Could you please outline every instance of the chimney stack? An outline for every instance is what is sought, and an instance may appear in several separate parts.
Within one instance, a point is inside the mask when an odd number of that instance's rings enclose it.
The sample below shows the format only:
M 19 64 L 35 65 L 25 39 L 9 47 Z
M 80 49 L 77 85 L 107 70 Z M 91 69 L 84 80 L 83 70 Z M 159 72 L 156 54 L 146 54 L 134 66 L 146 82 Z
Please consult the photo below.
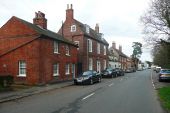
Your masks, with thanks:
M 119 45 L 119 51 L 122 52 L 122 47 L 123 46 Z
M 35 18 L 33 20 L 33 24 L 37 25 L 43 28 L 43 29 L 47 29 L 47 19 L 45 18 L 45 14 L 39 11 L 37 12 L 39 13 L 35 12 Z
M 95 27 L 95 30 L 98 34 L 99 32 L 99 24 L 97 23 Z
M 67 4 L 66 16 L 66 20 L 70 19 L 73 20 L 74 18 L 74 14 L 73 11 L 74 13 L 73 9 L 73 5 L 71 3 L 69 8 L 69 4 Z
M 116 49 L 116 44 L 114 40 L 112 43 L 112 48 Z

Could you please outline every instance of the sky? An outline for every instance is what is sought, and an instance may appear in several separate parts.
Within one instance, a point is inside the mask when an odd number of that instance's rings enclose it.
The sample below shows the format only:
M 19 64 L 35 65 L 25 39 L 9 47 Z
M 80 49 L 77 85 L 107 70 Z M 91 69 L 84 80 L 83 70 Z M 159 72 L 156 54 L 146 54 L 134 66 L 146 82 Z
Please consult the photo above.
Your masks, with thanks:
M 147 10 L 149 8 L 150 0 L 1 0 L 0 5 L 0 27 L 6 23 L 12 16 L 16 16 L 32 23 L 32 21 L 35 16 L 35 12 L 40 11 L 44 13 L 48 21 L 47 25 L 48 29 L 57 33 L 62 23 L 65 19 L 67 4 L 73 4 L 74 14 L 74 18 L 79 21 L 85 24 L 88 24 L 91 28 L 95 28 L 96 23 L 98 23 L 100 28 L 100 32 L 104 34 L 104 38 L 109 42 L 109 47 L 111 46 L 113 41 L 115 41 L 117 49 L 122 44 L 122 50 L 126 55 L 130 56 L 133 50 L 132 46 L 132 42 L 140 42 L 144 45 L 142 49 L 143 53 L 140 59 L 143 61 L 153 61 L 150 53 L 150 49 L 146 47 L 143 39 L 144 35 L 142 33 L 142 29 L 143 27 L 139 20 L 140 18 Z

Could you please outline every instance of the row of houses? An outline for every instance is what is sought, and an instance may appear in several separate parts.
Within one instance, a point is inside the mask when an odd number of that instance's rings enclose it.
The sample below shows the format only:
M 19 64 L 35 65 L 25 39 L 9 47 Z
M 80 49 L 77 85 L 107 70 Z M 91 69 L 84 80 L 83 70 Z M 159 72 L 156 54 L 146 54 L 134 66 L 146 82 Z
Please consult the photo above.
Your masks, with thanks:
M 5 23 L 0 29 L 0 75 L 13 75 L 16 83 L 29 84 L 44 84 L 44 83 L 60 81 L 71 80 L 80 73 L 86 70 L 95 70 L 99 72 L 107 67 L 108 63 L 108 48 L 109 44 L 103 37 L 102 33 L 99 33 L 99 27 L 97 23 L 95 29 L 90 28 L 87 24 L 84 24 L 75 19 L 73 10 L 72 5 L 68 5 L 66 12 L 66 19 L 58 32 L 53 32 L 47 29 L 47 19 L 45 18 L 45 14 L 39 11 L 35 13 L 35 18 L 33 18 L 33 23 L 31 23 L 14 16 Z
M 72 5 L 67 5 L 66 13 L 66 17 L 65 21 L 61 27 L 58 32 L 54 32 L 47 29 L 47 19 L 45 18 L 45 14 L 39 11 L 35 13 L 35 17 L 33 19 L 33 23 L 31 23 L 14 16 L 7 21 L 0 29 L 0 76 L 10 75 L 14 76 L 15 83 L 30 84 L 45 84 L 51 82 L 64 81 L 71 80 L 79 74 L 84 71 L 89 70 L 95 70 L 99 72 L 107 67 L 112 65 L 112 63 L 110 64 L 112 53 L 117 56 L 112 59 L 114 60 L 113 65 L 120 68 L 125 69 L 127 68 L 127 57 L 122 51 L 122 47 L 120 46 L 118 51 L 115 47 L 116 47 L 113 42 L 111 49 L 110 47 L 108 50 L 109 44 L 104 38 L 102 33 L 100 33 L 98 24 L 97 23 L 93 30 L 90 26 L 79 21 L 74 18 L 74 12 Z M 115 62 L 120 62 L 116 64 Z
M 109 67 L 114 68 L 120 68 L 124 70 L 125 71 L 130 68 L 134 67 L 135 69 L 135 64 L 134 60 L 130 57 L 129 57 L 125 54 L 124 54 L 122 50 L 122 46 L 120 45 L 119 44 L 119 49 L 116 48 L 116 44 L 113 40 L 112 45 L 109 49 L 109 55 L 108 53 L 109 61 Z

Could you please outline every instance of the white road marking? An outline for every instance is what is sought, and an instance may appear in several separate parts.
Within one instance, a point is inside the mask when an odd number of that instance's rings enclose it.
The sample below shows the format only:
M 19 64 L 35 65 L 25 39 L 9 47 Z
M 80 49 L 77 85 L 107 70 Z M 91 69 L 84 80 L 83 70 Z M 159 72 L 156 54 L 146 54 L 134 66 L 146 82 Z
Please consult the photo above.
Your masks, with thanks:
M 113 83 L 108 85 L 110 87 L 115 84 Z
M 92 93 L 88 95 L 81 100 L 84 100 L 94 95 L 96 93 Z
M 124 80 L 122 79 L 121 77 L 120 81 Z

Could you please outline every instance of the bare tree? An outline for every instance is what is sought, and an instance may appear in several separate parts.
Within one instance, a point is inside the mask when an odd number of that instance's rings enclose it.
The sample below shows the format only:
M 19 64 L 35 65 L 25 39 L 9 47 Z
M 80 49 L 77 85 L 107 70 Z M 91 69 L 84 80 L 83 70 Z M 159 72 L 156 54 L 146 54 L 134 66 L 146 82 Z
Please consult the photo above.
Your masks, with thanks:
M 153 45 L 160 41 L 160 39 L 165 40 L 166 40 L 170 39 L 170 0 L 153 0 L 149 10 L 142 16 L 141 15 L 141 19 L 140 19 L 144 26 L 143 33 L 144 33 L 146 37 L 145 38 L 146 42 L 150 45 L 151 44 Z

